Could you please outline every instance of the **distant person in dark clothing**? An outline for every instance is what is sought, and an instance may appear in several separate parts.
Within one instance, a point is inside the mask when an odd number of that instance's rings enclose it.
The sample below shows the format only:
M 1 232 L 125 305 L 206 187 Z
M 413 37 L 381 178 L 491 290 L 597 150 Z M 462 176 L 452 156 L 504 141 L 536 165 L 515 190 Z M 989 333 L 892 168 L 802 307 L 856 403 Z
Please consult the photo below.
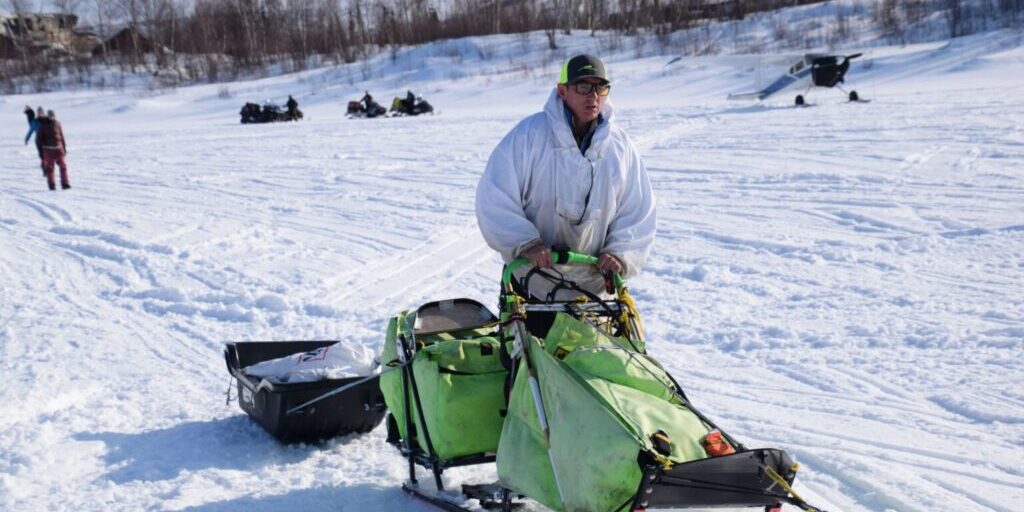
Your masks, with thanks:
M 290 94 L 286 103 L 287 111 L 286 116 L 287 120 L 294 121 L 301 119 L 302 115 L 301 111 L 299 111 L 297 102 Z
M 26 106 L 26 117 L 30 117 L 29 124 L 29 130 L 25 138 L 25 144 L 26 146 L 34 133 L 37 133 L 41 119 L 45 117 L 45 113 L 43 107 L 39 106 L 36 113 L 32 113 L 31 107 Z M 40 167 L 42 171 L 45 177 L 45 168 L 42 163 L 43 155 L 42 149 L 38 142 L 38 134 L 37 136 L 36 145 L 38 155 L 40 159 Z
M 406 100 L 405 98 L 406 108 L 408 113 L 412 113 L 416 104 L 416 98 L 414 94 L 411 90 L 407 90 Z
M 44 173 L 50 190 L 56 190 L 54 171 L 54 163 L 60 168 L 62 189 L 70 189 L 67 167 L 65 160 L 66 152 L 66 143 L 60 122 L 56 120 L 54 111 L 50 110 L 44 118 L 40 119 L 36 141 L 42 152 Z
M 41 118 L 45 117 L 45 112 L 43 107 L 39 106 L 35 116 L 29 120 L 29 130 L 25 137 L 24 145 L 27 145 L 33 134 L 37 131 L 39 126 L 39 122 Z M 27 108 L 28 111 L 32 109 Z

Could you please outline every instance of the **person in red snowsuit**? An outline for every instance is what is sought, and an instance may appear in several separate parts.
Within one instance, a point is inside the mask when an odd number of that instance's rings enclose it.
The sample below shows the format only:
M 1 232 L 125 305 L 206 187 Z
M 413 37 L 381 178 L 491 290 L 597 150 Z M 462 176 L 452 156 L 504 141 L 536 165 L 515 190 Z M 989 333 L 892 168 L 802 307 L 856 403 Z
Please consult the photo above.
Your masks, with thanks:
M 42 153 L 44 173 L 50 190 L 56 190 L 54 170 L 54 163 L 60 168 L 62 190 L 71 188 L 68 176 L 67 166 L 65 160 L 66 152 L 66 143 L 60 122 L 56 120 L 54 111 L 50 110 L 44 118 L 39 119 L 39 124 L 36 141 Z

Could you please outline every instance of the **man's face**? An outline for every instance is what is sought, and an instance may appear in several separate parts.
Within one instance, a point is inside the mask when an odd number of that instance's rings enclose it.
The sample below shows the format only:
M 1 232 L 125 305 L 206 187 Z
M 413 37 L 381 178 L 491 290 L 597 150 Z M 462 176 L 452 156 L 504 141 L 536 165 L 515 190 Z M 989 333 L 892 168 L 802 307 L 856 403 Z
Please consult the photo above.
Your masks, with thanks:
M 603 96 L 598 93 L 599 86 L 607 83 L 602 80 L 595 78 L 588 78 L 576 83 L 586 83 L 591 84 L 591 91 L 586 94 L 580 94 L 577 90 L 576 84 L 558 84 L 558 91 L 559 95 L 571 111 L 577 121 L 584 122 L 590 122 L 596 119 L 600 113 L 607 96 Z

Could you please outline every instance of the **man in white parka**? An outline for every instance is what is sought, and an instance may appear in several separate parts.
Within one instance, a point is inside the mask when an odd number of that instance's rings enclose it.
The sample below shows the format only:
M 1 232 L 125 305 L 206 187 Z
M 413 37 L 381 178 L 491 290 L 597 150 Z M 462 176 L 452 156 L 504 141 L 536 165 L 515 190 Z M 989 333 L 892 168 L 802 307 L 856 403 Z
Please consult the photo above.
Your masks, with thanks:
M 476 209 L 478 224 L 487 243 L 501 254 L 506 262 L 518 257 L 527 257 L 533 266 L 544 268 L 554 267 L 592 293 L 603 294 L 604 287 L 603 271 L 621 272 L 625 277 L 636 275 L 644 263 L 654 239 L 656 228 L 655 201 L 645 166 L 627 135 L 615 124 L 612 106 L 607 100 L 611 88 L 602 61 L 590 55 L 576 55 L 564 64 L 558 84 L 541 112 L 524 119 L 500 142 L 491 155 L 477 190 Z M 598 268 L 564 267 L 553 264 L 550 247 L 563 247 L 576 252 L 599 256 Z M 536 275 L 528 284 L 533 297 L 545 298 L 553 286 Z M 570 299 L 579 294 L 560 289 L 555 296 L 559 300 Z M 521 268 L 517 274 L 520 279 L 529 270 Z

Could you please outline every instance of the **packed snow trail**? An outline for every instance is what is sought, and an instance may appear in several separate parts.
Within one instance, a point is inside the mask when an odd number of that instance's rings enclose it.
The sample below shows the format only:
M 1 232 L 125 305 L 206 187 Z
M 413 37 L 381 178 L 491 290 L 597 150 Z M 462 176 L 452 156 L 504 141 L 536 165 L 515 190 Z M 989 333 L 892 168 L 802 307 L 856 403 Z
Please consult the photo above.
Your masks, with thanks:
M 245 100 L 310 90 L 318 72 L 235 84 L 236 98 L 218 99 L 217 86 L 190 87 L 156 96 L 108 92 L 69 92 L 0 99 L 0 117 L 18 120 L 25 103 L 57 109 L 68 137 L 72 191 L 47 192 L 32 148 L 21 145 L 24 122 L 0 125 L 0 369 L 0 510 L 427 510 L 399 490 L 406 466 L 378 431 L 314 446 L 281 446 L 224 399 L 229 380 L 220 350 L 230 340 L 345 339 L 379 347 L 388 316 L 429 300 L 465 296 L 495 306 L 500 262 L 476 231 L 472 196 L 490 150 L 518 120 L 542 107 L 550 81 L 518 74 L 472 76 L 452 61 L 452 82 L 442 75 L 414 84 L 443 114 L 424 118 L 345 120 L 344 103 L 365 89 L 398 90 L 389 77 L 366 83 L 325 85 L 314 94 L 296 94 L 308 119 L 294 124 L 240 126 L 236 111 Z M 643 154 L 658 195 L 659 234 L 650 262 L 631 288 L 647 323 L 650 350 L 678 379 L 695 405 L 747 445 L 785 448 L 803 464 L 796 487 L 807 500 L 831 511 L 1017 510 L 1024 501 L 1024 293 L 1024 58 L 1019 35 L 997 32 L 944 45 L 877 51 L 872 69 L 850 72 L 871 104 L 848 104 L 829 90 L 812 94 L 813 109 L 790 109 L 788 99 L 756 106 L 723 100 L 750 73 L 708 56 L 663 67 L 668 58 L 608 58 L 619 120 Z M 451 470 L 450 482 L 492 479 L 493 467 Z

